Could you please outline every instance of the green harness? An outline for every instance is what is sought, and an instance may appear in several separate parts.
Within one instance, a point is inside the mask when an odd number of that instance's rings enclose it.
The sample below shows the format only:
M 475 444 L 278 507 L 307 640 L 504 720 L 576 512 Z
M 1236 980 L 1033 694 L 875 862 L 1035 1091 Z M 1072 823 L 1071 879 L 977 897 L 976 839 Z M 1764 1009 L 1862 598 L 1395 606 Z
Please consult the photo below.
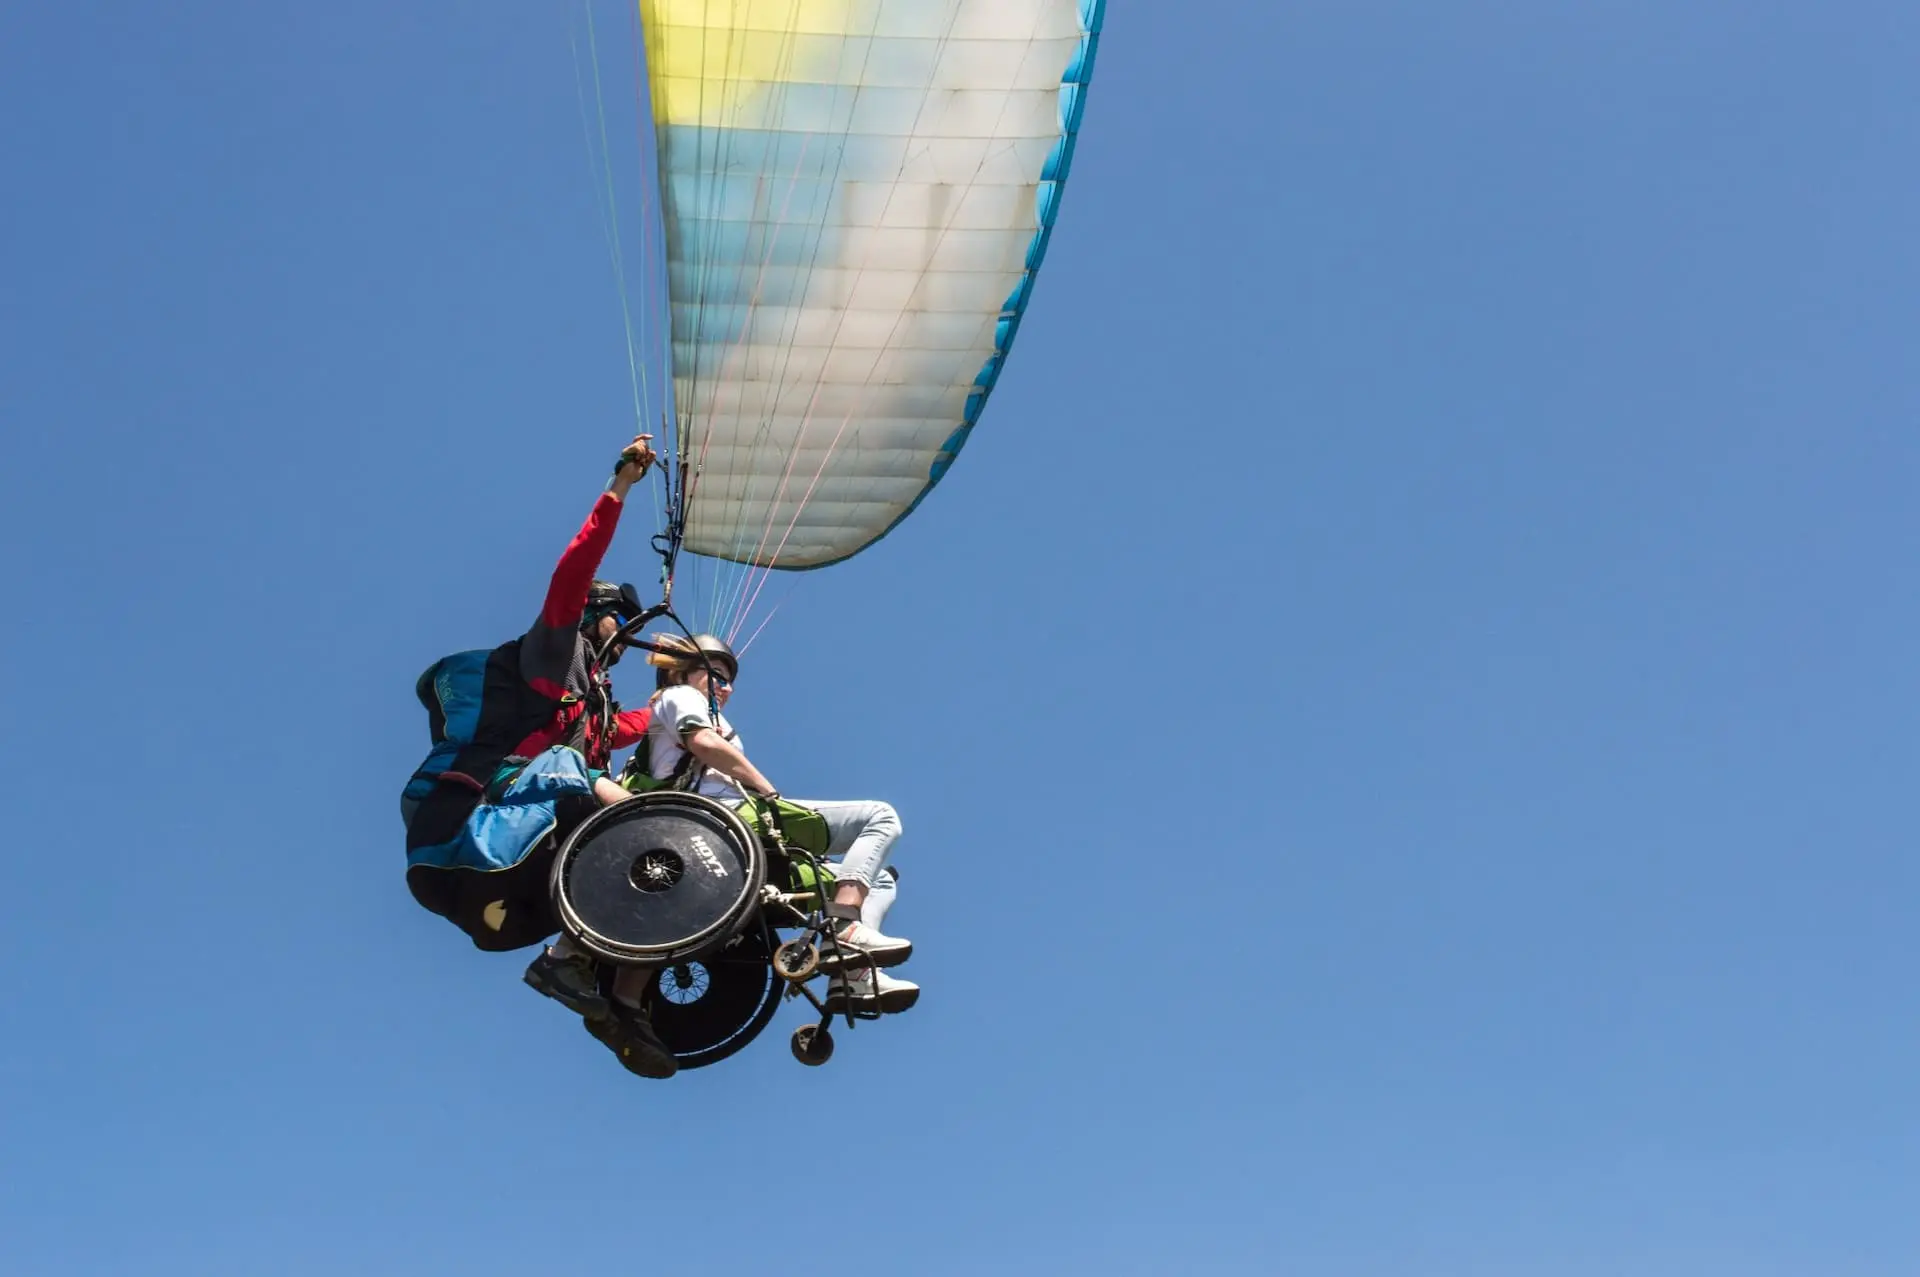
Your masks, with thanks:
M 777 813 L 779 829 L 787 845 L 817 858 L 824 858 L 830 849 L 831 832 L 825 817 L 814 810 L 781 798 L 771 800 L 755 797 L 737 809 L 743 821 L 758 835 L 765 839 L 769 834 L 765 809 L 770 804 Z

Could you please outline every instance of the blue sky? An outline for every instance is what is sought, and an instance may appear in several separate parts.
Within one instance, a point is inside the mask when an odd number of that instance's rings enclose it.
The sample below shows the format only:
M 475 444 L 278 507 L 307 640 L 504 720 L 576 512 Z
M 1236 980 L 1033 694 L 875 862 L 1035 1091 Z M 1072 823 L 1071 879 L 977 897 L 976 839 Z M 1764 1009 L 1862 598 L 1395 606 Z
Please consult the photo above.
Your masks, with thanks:
M 794 1065 L 777 1028 L 736 1060 L 662 1085 L 639 1083 L 518 979 L 520 956 L 482 957 L 405 895 L 395 795 L 427 739 L 410 682 L 434 656 L 516 633 L 631 424 L 620 323 L 582 151 L 565 4 L 65 4 L 0 16 L 0 280 L 0 494 L 11 880 L 0 898 L 0 1265 L 17 1274 L 674 1273 L 802 1259 L 822 1242 L 849 1271 L 1472 1277 L 1888 1275 L 1920 1271 L 1912 859 L 1920 314 L 1920 15 L 1898 3 L 1113 5 L 1071 186 L 1031 312 L 984 424 L 940 491 L 873 552 L 800 582 L 756 649 L 731 710 L 758 759 L 788 793 L 890 798 L 906 817 L 899 931 L 917 940 L 918 1009 L 852 1035 L 823 1071 Z M 612 568 L 648 580 L 641 529 L 628 527 Z

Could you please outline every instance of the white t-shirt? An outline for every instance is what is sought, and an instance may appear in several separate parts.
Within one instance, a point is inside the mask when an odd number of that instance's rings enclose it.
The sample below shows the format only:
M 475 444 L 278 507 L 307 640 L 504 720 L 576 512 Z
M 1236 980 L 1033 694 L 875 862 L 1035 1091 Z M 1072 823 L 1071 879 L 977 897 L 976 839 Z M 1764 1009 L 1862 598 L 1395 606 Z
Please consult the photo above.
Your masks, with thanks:
M 648 753 L 650 775 L 662 780 L 672 777 L 686 753 L 681 744 L 683 736 L 700 727 L 714 728 L 706 696 L 691 686 L 679 685 L 662 690 L 653 703 L 653 716 L 648 731 Z M 696 792 L 721 800 L 736 803 L 745 798 L 740 789 L 720 772 L 705 767 Z M 724 739 L 745 751 L 729 722 L 722 716 L 716 729 Z

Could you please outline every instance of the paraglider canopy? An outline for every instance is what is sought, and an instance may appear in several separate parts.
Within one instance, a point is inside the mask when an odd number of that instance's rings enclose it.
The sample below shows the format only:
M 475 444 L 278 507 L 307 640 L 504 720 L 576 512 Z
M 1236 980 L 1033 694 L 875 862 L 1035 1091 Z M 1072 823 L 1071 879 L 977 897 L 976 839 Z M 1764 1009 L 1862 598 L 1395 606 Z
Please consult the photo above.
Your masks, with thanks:
M 979 419 L 1019 326 L 1057 214 L 1096 47 L 1100 0 L 638 0 L 650 89 L 664 240 L 675 428 L 674 548 L 763 568 L 810 569 L 845 559 L 887 534 L 944 475 Z

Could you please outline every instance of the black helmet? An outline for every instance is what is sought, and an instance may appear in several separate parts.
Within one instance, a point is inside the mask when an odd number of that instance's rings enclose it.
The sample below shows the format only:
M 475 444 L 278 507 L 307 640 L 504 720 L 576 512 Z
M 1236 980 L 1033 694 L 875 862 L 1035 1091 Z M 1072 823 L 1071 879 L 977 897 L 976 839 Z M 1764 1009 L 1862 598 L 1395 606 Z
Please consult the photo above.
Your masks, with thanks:
M 645 611 L 632 584 L 619 584 L 597 579 L 591 583 L 587 594 L 583 622 L 591 624 L 608 615 L 617 616 L 624 623 L 638 616 Z

